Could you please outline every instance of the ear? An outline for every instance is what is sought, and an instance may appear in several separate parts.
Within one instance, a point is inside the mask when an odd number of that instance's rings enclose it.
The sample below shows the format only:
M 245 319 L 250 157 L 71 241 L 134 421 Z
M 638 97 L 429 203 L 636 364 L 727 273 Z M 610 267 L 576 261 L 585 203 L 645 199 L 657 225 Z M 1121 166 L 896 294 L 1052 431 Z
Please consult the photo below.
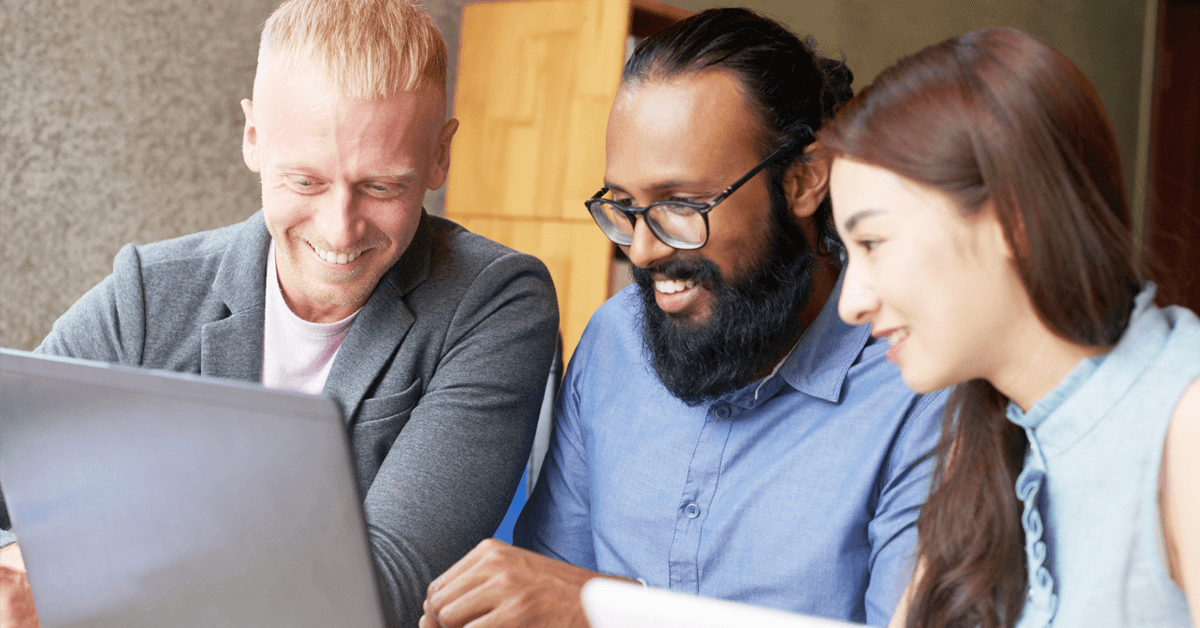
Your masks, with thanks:
M 795 161 L 784 175 L 783 185 L 789 207 L 793 215 L 798 221 L 812 216 L 826 197 L 829 189 L 830 157 L 827 151 L 823 150 L 817 142 L 813 142 L 804 151 L 807 159 Z
M 459 121 L 455 119 L 449 119 L 442 128 L 438 140 L 438 144 L 435 150 L 437 161 L 431 179 L 427 186 L 431 190 L 435 190 L 441 187 L 445 183 L 450 165 L 450 154 L 452 139 L 459 126 Z
M 249 169 L 253 172 L 260 173 L 261 169 L 257 144 L 257 135 L 253 112 L 253 102 L 249 99 L 244 99 L 239 102 L 246 119 L 244 130 L 242 151 L 244 160 Z
M 1020 212 L 1013 212 L 1012 219 L 1016 222 L 1012 226 L 1012 243 L 1006 235 L 1004 226 L 993 201 L 989 199 L 977 215 L 986 221 L 990 243 L 1006 260 L 1015 264 L 1019 257 L 1030 259 L 1030 247 L 1024 219 Z

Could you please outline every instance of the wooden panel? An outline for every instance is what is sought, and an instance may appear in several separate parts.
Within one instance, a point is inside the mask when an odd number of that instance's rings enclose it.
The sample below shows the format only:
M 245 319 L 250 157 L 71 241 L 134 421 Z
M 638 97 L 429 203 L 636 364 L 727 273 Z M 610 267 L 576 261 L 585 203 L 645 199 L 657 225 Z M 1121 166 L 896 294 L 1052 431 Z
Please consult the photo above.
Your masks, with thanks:
M 670 25 L 691 15 L 688 11 L 671 6 L 655 0 L 632 0 L 631 7 L 630 34 L 640 38 L 649 37 Z
M 458 220 L 468 229 L 512 248 L 536 256 L 544 262 L 550 271 L 557 291 L 560 310 L 560 323 L 564 344 L 564 359 L 569 358 L 592 314 L 606 299 L 612 244 L 590 220 L 586 223 L 570 221 L 509 218 L 467 218 Z
M 499 216 L 550 217 L 589 221 L 581 203 L 601 186 L 604 168 L 604 137 L 607 115 L 619 83 L 629 16 L 629 0 L 535 0 L 471 4 L 464 6 L 454 115 L 462 122 L 455 140 L 447 193 L 447 216 L 460 221 L 468 216 Z

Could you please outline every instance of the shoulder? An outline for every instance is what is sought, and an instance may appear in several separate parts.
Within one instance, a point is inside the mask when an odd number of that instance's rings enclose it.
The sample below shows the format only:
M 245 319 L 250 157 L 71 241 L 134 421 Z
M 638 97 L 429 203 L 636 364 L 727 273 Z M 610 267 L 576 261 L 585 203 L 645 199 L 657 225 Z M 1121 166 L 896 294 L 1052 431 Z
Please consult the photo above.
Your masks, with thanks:
M 623 359 L 628 357 L 623 349 L 634 348 L 640 351 L 642 322 L 643 314 L 640 302 L 639 288 L 634 284 L 625 288 L 603 303 L 591 316 L 576 350 L 577 354 L 586 355 L 594 351 L 604 355 L 616 355 Z
M 1187 387 L 1176 405 L 1172 415 L 1169 438 L 1177 437 L 1189 443 L 1188 452 L 1194 456 L 1200 456 L 1200 376 L 1198 376 Z
M 175 276 L 209 276 L 215 274 L 222 260 L 230 248 L 248 235 L 266 237 L 266 229 L 259 212 L 247 220 L 237 224 L 143 245 L 123 248 L 121 255 L 132 256 L 140 266 L 142 273 L 165 274 L 169 278 Z M 116 265 L 122 261 L 119 254 Z
M 634 379 L 640 373 L 648 373 L 651 368 L 643 352 L 640 299 L 637 286 L 629 286 L 602 304 L 593 314 L 584 330 L 570 358 L 563 387 L 574 389 L 575 394 L 588 393 L 589 397 L 597 399 L 602 397 L 597 390 L 589 390 L 591 381 L 606 381 L 617 372 L 623 373 L 627 386 L 637 385 Z
M 440 217 L 428 216 L 431 243 L 430 260 L 432 276 L 465 276 L 474 277 L 497 263 L 514 271 L 531 271 L 549 278 L 549 273 L 544 264 L 536 257 L 519 252 L 487 238 L 471 232 L 454 222 Z

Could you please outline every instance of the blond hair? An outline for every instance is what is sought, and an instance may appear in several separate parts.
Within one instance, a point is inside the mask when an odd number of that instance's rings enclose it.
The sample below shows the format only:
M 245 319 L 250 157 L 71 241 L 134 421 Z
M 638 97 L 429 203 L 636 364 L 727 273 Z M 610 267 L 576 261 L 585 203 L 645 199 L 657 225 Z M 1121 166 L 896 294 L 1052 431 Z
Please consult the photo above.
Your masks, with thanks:
M 286 67 L 304 59 L 314 63 L 329 82 L 356 98 L 382 98 L 398 92 L 413 91 L 423 87 L 435 87 L 444 92 L 447 72 L 447 50 L 439 29 L 431 16 L 413 0 L 285 0 L 269 17 L 262 32 L 255 85 L 256 89 L 265 67 Z

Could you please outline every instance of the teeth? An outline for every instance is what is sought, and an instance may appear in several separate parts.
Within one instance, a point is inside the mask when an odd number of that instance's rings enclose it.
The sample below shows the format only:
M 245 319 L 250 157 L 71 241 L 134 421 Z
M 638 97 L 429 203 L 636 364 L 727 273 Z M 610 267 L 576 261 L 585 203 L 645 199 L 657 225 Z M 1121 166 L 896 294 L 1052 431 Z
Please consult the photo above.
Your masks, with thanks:
M 886 337 L 891 346 L 895 346 L 904 340 L 909 336 L 909 331 L 906 327 L 892 332 Z
M 694 279 L 689 279 L 685 281 L 677 280 L 664 280 L 655 282 L 655 286 L 656 290 L 665 294 L 671 294 L 695 287 L 696 284 Z
M 347 264 L 353 262 L 360 256 L 360 252 L 338 253 L 314 247 L 317 256 L 328 263 L 337 264 Z

